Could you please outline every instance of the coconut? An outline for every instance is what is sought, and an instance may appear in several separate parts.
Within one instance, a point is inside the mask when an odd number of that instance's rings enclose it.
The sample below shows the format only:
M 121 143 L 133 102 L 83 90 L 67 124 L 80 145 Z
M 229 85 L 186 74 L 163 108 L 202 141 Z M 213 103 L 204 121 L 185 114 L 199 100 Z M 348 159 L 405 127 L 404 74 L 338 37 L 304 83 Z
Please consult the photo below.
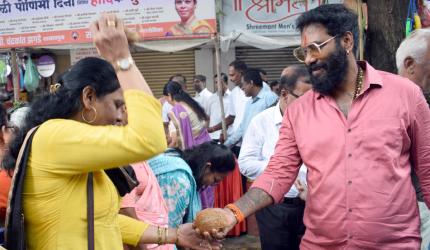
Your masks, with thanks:
M 140 36 L 138 32 L 130 30 L 126 28 L 125 29 L 125 33 L 129 44 L 131 45 L 140 41 Z
M 196 227 L 197 228 L 202 232 L 212 232 L 213 230 L 220 231 L 224 229 L 224 228 L 228 226 L 228 219 L 223 210 L 221 209 L 206 209 L 204 210 L 199 212 L 196 217 L 195 223 L 194 223 Z

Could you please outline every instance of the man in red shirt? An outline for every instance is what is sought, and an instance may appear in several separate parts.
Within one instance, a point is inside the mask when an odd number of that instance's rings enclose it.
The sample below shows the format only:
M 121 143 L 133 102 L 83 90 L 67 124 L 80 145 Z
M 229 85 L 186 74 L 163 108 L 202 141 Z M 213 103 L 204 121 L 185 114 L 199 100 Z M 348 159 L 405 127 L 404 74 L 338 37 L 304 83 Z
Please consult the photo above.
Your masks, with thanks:
M 215 210 L 228 216 L 228 224 L 221 233 L 211 233 L 219 237 L 237 222 L 264 207 L 281 201 L 285 192 L 292 186 L 303 162 L 308 168 L 308 192 L 304 220 L 307 229 L 301 243 L 301 249 L 317 250 L 322 249 L 420 249 L 419 219 L 416 196 L 411 180 L 411 169 L 415 170 L 420 181 L 425 202 L 430 206 L 430 111 L 419 87 L 408 80 L 393 74 L 376 70 L 364 61 L 356 61 L 355 54 L 358 29 L 357 16 L 340 4 L 327 4 L 304 13 L 297 19 L 297 26 L 301 33 L 301 46 L 295 50 L 294 55 L 306 64 L 310 72 L 313 89 L 291 104 L 285 112 L 276 149 L 265 171 L 254 183 L 253 187 L 239 200 L 223 209 Z

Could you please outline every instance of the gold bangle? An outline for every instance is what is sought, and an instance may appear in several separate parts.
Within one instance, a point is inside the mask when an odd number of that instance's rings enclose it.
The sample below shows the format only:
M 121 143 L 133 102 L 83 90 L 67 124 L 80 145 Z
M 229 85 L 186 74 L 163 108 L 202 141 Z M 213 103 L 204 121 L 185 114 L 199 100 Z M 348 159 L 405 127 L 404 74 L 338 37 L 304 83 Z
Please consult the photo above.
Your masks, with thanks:
M 157 234 L 158 238 L 157 241 L 157 245 L 161 245 L 162 236 L 161 233 L 162 235 L 161 229 L 158 225 L 157 228 Z
M 176 236 L 175 245 L 178 246 L 179 244 L 179 232 L 180 226 L 178 226 L 178 228 L 176 230 Z
M 167 244 L 168 232 L 168 228 L 164 228 L 164 236 L 165 234 L 164 243 L 162 244 Z

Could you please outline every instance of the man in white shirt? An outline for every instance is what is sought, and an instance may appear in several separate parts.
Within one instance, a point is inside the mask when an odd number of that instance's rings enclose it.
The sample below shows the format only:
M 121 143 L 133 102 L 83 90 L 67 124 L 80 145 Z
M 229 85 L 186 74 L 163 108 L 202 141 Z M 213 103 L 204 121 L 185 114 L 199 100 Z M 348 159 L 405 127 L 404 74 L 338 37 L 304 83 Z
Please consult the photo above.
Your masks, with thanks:
M 224 143 L 225 146 L 231 147 L 241 141 L 253 117 L 254 117 L 261 112 L 270 107 L 278 101 L 278 96 L 269 89 L 264 89 L 262 80 L 259 71 L 255 69 L 248 69 L 243 77 L 243 83 L 241 87 L 247 97 L 252 97 L 247 102 L 245 106 L 245 111 L 241 122 L 239 127 L 233 133 Z
M 206 112 L 209 117 L 209 127 L 214 126 L 221 122 L 221 108 L 219 98 L 218 91 L 212 95 L 208 100 L 206 107 Z M 230 105 L 230 91 L 227 85 L 228 78 L 226 74 L 221 73 L 221 79 L 223 98 L 223 102 L 224 110 L 227 111 Z M 221 133 L 221 129 L 210 133 L 212 140 L 219 141 Z M 232 127 L 228 125 L 227 130 L 228 137 L 232 131 Z M 217 75 L 215 75 L 214 82 L 218 88 L 217 79 Z M 225 112 L 225 118 L 229 115 Z
M 242 82 L 242 78 L 245 73 L 247 69 L 247 65 L 243 62 L 239 60 L 236 60 L 229 64 L 228 74 L 230 81 L 232 81 L 236 86 L 231 90 L 230 97 L 229 109 L 225 109 L 228 115 L 226 119 L 226 125 L 229 126 L 233 124 L 232 133 L 239 128 L 241 122 L 244 115 L 245 110 L 245 106 L 247 102 L 250 98 L 245 96 L 244 92 L 241 88 Z M 221 130 L 222 127 L 220 122 L 214 126 L 209 127 L 208 131 L 211 132 Z M 230 149 L 238 156 L 240 149 L 240 143 L 238 143 Z M 222 142 L 226 138 L 222 138 Z
M 194 99 L 196 101 L 200 104 L 200 106 L 206 109 L 207 102 L 209 98 L 214 94 L 206 88 L 206 76 L 202 75 L 196 75 L 193 80 L 193 85 L 196 92 Z
M 270 158 L 273 154 L 278 137 L 284 111 L 295 100 L 311 88 L 308 72 L 304 65 L 287 67 L 282 73 L 280 88 L 281 93 L 278 104 L 260 113 L 252 119 L 243 139 L 242 146 L 239 158 L 239 165 L 241 173 L 248 178 L 253 180 L 257 177 L 265 170 Z M 260 234 L 262 249 L 266 250 L 283 249 L 287 250 L 289 249 L 294 250 L 299 249 L 300 240 L 305 228 L 303 223 L 304 203 L 299 197 L 299 191 L 293 186 L 285 196 L 284 202 L 277 205 L 270 206 L 256 213 Z M 298 178 L 302 184 L 306 182 L 306 167 L 302 166 L 300 170 Z

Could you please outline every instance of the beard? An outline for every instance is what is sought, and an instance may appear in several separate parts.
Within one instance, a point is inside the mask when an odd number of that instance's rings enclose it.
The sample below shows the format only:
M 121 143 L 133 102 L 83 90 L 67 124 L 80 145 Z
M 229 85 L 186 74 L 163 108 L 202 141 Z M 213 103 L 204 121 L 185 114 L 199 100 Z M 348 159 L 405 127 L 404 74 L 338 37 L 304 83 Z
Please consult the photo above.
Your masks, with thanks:
M 342 85 L 342 83 L 345 78 L 347 71 L 348 67 L 348 63 L 346 51 L 342 47 L 338 46 L 334 52 L 324 61 L 318 63 L 316 62 L 311 64 L 307 66 L 310 76 L 311 83 L 315 91 L 323 95 L 332 95 L 337 88 Z M 318 76 L 313 76 L 312 72 L 321 68 L 324 71 Z

